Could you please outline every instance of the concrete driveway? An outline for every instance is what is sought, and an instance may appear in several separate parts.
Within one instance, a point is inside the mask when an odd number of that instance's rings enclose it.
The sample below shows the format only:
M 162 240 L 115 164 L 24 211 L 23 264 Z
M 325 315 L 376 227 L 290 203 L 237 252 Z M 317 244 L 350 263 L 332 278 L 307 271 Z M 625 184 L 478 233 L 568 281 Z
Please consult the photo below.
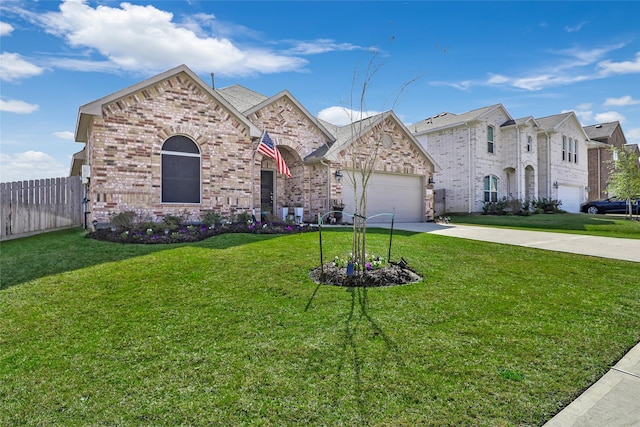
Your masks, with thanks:
M 547 250 L 579 254 L 607 258 L 636 262 L 640 262 L 640 239 L 626 239 L 551 232 L 522 230 L 475 226 L 429 223 L 398 223 L 394 225 L 395 229 L 417 232 L 422 232 L 460 238 L 515 245 Z M 390 224 L 369 224 L 370 227 L 390 228 Z

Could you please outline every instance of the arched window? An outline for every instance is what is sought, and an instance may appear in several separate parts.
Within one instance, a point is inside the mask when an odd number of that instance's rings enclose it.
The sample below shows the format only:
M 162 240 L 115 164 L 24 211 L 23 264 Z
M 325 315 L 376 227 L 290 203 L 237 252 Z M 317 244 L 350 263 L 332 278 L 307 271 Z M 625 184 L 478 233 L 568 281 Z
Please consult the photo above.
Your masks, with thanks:
M 498 182 L 498 177 L 491 175 L 484 177 L 484 202 L 497 202 L 498 198 L 497 190 Z
M 162 199 L 162 203 L 200 203 L 201 199 L 201 160 L 199 148 L 196 143 L 186 136 L 177 135 L 169 138 L 163 143 L 161 154 L 161 165 L 162 181 L 161 179 Z

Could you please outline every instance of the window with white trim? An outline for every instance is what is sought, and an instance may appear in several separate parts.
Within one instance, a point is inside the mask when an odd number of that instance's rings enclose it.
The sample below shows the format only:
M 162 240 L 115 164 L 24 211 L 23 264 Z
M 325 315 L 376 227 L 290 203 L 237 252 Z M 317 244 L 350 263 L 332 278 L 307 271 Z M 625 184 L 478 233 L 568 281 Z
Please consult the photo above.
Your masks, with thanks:
M 492 126 L 488 126 L 487 129 L 487 138 L 488 146 L 487 144 L 488 153 L 494 153 L 495 151 L 494 138 L 494 127 Z
M 527 152 L 531 152 L 532 148 L 532 136 L 528 135 L 530 136 L 527 136 L 527 140 L 526 149 Z
M 566 136 L 563 136 L 562 139 L 562 161 L 566 161 L 567 155 L 567 140 Z
M 576 138 L 574 141 L 574 163 L 578 163 L 578 141 Z
M 498 198 L 497 190 L 498 182 L 498 177 L 491 175 L 484 177 L 484 202 L 497 202 Z
M 169 138 L 163 143 L 161 154 L 161 203 L 201 203 L 201 157 L 199 148 L 195 142 L 186 136 L 177 135 Z
M 572 152 L 573 148 L 573 140 L 574 139 L 570 138 L 568 140 L 568 161 L 571 162 L 572 162 L 573 156 Z

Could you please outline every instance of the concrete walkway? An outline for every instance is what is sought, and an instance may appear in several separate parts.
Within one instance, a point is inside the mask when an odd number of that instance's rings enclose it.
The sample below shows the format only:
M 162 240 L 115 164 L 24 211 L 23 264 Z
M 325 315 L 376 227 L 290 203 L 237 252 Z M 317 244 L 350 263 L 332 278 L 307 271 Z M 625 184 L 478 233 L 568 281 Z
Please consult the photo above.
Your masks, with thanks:
M 640 427 L 640 343 L 627 353 L 614 367 L 576 399 L 545 424 L 544 427 Z M 630 261 L 640 262 L 640 239 L 609 238 L 561 233 L 542 232 L 497 228 L 428 223 L 395 223 L 395 229 L 417 232 L 423 232 L 453 237 L 530 247 L 534 248 Z M 377 224 L 370 227 L 389 228 L 389 224 Z M 640 286 L 640 276 L 637 285 Z

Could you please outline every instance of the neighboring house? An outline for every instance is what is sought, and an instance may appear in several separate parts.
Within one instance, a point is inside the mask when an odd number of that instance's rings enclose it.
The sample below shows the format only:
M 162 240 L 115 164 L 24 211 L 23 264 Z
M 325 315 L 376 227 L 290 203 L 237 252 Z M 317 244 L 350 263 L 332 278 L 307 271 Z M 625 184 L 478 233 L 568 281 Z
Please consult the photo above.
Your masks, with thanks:
M 584 127 L 584 131 L 593 142 L 594 140 L 594 146 L 588 149 L 588 188 L 589 186 L 588 200 L 598 200 L 608 198 L 609 196 L 606 190 L 612 165 L 612 147 L 621 148 L 627 144 L 626 139 L 619 122 L 602 123 Z
M 413 179 L 421 183 L 414 196 L 420 200 L 421 210 L 407 214 L 391 197 L 373 207 L 391 211 L 396 206 L 398 217 L 408 221 L 433 220 L 432 196 L 428 184 L 437 166 L 392 112 L 382 115 L 354 140 L 343 139 L 340 127 L 329 129 L 311 114 L 286 90 L 268 97 L 237 85 L 218 90 L 211 88 L 184 64 L 137 84 L 80 107 L 75 137 L 86 148 L 73 156 L 71 170 L 74 175 L 83 173 L 87 184 L 87 219 L 107 223 L 113 214 L 131 210 L 156 221 L 168 214 L 181 215 L 186 213 L 191 220 L 197 220 L 205 211 L 215 211 L 227 216 L 245 212 L 258 215 L 265 211 L 280 216 L 281 208 L 302 205 L 304 220 L 316 222 L 318 214 L 331 210 L 331 200 L 346 198 L 346 180 L 338 180 L 339 176 L 350 164 L 345 156 L 351 147 L 362 143 L 374 134 L 384 133 L 393 143 L 381 148 L 375 167 L 377 176 Z M 275 161 L 255 151 L 264 131 L 268 132 L 289 167 L 291 179 L 277 173 Z M 375 186 L 384 184 L 374 180 L 368 194 L 383 192 Z
M 587 137 L 575 114 L 571 112 L 537 119 L 533 117 L 513 119 L 501 103 L 460 114 L 443 113 L 408 126 L 426 150 L 443 169 L 435 177 L 435 190 L 444 192 L 444 207 L 436 215 L 446 212 L 481 212 L 484 203 L 504 199 L 529 200 L 545 198 L 561 199 L 563 209 L 572 212 L 579 212 L 580 203 L 584 202 L 587 183 Z

